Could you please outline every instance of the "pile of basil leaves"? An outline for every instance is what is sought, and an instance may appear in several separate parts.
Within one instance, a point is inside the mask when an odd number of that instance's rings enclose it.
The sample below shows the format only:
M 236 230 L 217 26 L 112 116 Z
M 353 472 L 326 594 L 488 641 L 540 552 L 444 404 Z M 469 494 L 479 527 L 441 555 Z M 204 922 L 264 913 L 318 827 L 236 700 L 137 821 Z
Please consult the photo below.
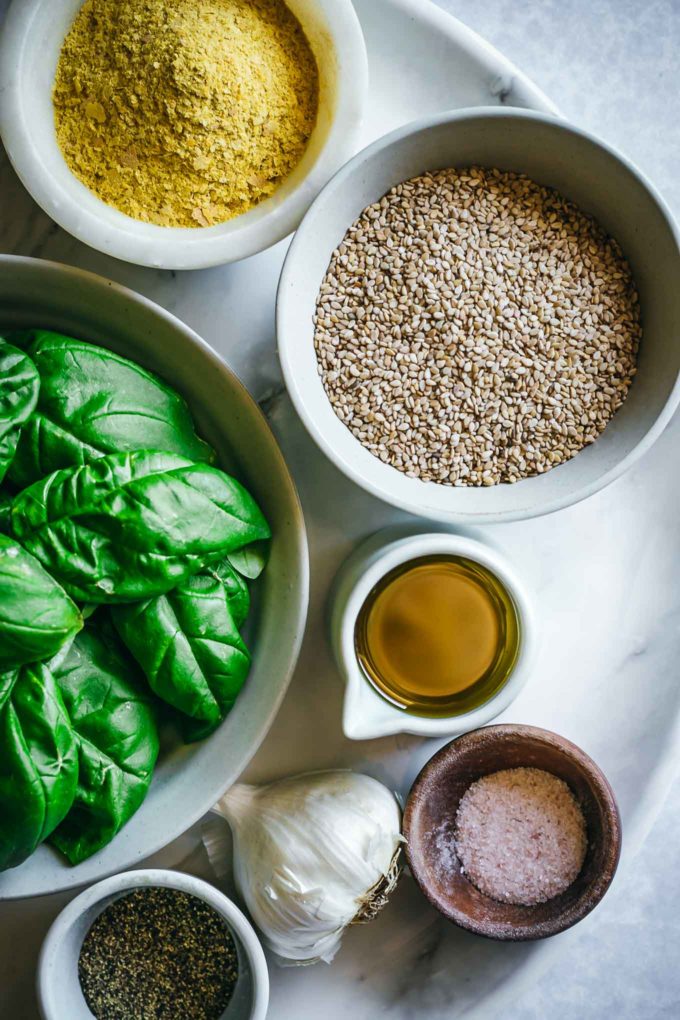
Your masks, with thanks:
M 0 337 L 0 870 L 19 865 L 46 839 L 76 865 L 104 847 L 140 806 L 149 788 L 159 749 L 158 724 L 164 712 L 179 721 L 186 741 L 203 738 L 214 730 L 233 706 L 251 665 L 240 631 L 250 608 L 246 577 L 255 578 L 264 565 L 270 530 L 261 510 L 240 482 L 214 466 L 215 452 L 196 434 L 188 407 L 178 393 L 138 365 L 103 348 L 52 332 L 28 329 Z

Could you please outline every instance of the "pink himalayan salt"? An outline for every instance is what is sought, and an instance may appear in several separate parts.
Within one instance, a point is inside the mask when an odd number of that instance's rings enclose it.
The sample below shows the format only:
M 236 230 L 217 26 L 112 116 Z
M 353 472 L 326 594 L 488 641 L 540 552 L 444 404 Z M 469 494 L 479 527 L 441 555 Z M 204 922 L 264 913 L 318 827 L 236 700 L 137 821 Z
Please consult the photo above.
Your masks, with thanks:
M 456 817 L 455 834 L 455 850 L 462 865 L 461 870 L 481 892 L 497 901 L 525 905 L 541 903 L 563 892 L 576 878 L 582 867 L 587 847 L 586 825 L 582 811 L 567 784 L 556 776 L 539 769 L 522 767 L 497 772 L 486 776 L 472 784 L 461 799 Z

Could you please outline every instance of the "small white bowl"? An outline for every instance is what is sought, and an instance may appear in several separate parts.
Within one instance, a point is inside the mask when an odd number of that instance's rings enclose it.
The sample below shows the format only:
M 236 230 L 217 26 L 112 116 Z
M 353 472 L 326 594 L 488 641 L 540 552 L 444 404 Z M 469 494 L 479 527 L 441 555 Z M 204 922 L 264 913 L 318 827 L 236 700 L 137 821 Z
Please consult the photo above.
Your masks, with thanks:
M 43 1020 L 92 1020 L 92 1014 L 85 1001 L 78 977 L 78 961 L 83 940 L 95 920 L 109 904 L 137 888 L 151 886 L 175 889 L 200 898 L 221 915 L 233 936 L 237 947 L 239 963 L 239 976 L 233 996 L 223 1016 L 224 1020 L 265 1020 L 269 997 L 269 977 L 264 953 L 252 925 L 234 903 L 207 882 L 180 872 L 150 869 L 123 873 L 100 882 L 86 890 L 64 908 L 54 921 L 44 941 L 39 959 L 37 977 L 37 993 Z
M 103 202 L 71 173 L 62 155 L 56 137 L 51 93 L 62 42 L 84 0 L 13 0 L 0 40 L 0 133 L 12 165 L 33 198 L 64 229 L 91 247 L 131 263 L 165 269 L 198 269 L 239 260 L 265 249 L 292 233 L 324 184 L 354 151 L 361 120 L 368 79 L 367 56 L 361 27 L 350 0 L 286 0 L 302 25 L 317 60 L 320 77 L 320 98 L 317 124 L 303 158 L 290 176 L 270 198 L 233 220 L 207 228 L 168 228 L 137 221 Z
M 668 424 L 680 400 L 680 238 L 669 209 L 644 176 L 623 156 L 584 131 L 550 115 L 518 109 L 493 107 L 447 113 L 421 119 L 388 135 L 360 153 L 333 178 L 308 212 L 289 249 L 279 285 L 277 316 L 278 350 L 289 394 L 307 430 L 335 465 L 361 487 L 394 506 L 447 523 L 481 524 L 522 519 L 548 513 L 582 500 L 613 481 L 645 452 Z M 560 467 L 520 482 L 486 487 L 452 487 L 409 477 L 373 456 L 337 417 L 321 383 L 314 346 L 313 318 L 319 289 L 332 254 L 360 213 L 396 184 L 428 170 L 475 165 L 520 171 L 562 193 L 594 216 L 621 245 L 633 269 L 641 297 L 643 332 L 638 371 L 626 401 L 598 440 Z
M 412 529 L 396 528 L 380 532 L 358 547 L 341 568 L 334 584 L 330 617 L 331 642 L 336 660 L 346 683 L 343 717 L 343 731 L 348 738 L 356 740 L 372 739 L 401 732 L 430 737 L 456 735 L 483 725 L 505 710 L 518 694 L 530 676 L 537 649 L 537 623 L 533 604 L 512 566 L 499 551 L 476 540 L 448 532 L 412 533 Z M 382 698 L 366 677 L 357 659 L 355 648 L 355 627 L 360 610 L 373 587 L 391 570 L 417 558 L 434 555 L 462 556 L 485 566 L 502 582 L 515 605 L 520 625 L 520 642 L 518 658 L 509 677 L 497 693 L 477 709 L 453 716 L 433 718 L 412 714 Z

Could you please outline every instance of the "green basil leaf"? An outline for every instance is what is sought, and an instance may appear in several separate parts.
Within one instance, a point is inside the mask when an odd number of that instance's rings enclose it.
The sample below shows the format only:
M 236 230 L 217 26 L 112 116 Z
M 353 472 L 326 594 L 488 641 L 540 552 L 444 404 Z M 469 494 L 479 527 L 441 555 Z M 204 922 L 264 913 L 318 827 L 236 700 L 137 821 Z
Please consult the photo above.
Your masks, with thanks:
M 32 413 L 37 403 L 40 386 L 39 374 L 33 361 L 23 352 L 0 338 L 0 482 L 4 478 L 15 456 L 22 428 Z
M 234 479 L 209 465 L 192 463 L 177 455 L 150 451 L 108 455 L 83 466 L 60 471 L 27 488 L 14 499 L 11 510 L 12 531 L 19 541 L 52 573 L 75 599 L 96 604 L 129 602 L 165 593 L 205 566 L 248 543 L 269 535 L 269 527 L 251 495 Z
M 157 377 L 140 366 L 102 347 L 45 330 L 30 330 L 11 334 L 11 339 L 26 351 L 35 364 L 40 380 L 40 393 L 36 409 L 22 433 L 10 474 L 16 485 L 23 487 L 59 469 L 81 464 L 106 454 L 144 449 L 166 450 L 195 461 L 212 463 L 215 458 L 214 451 L 195 434 L 192 417 L 184 399 Z
M 233 620 L 237 628 L 241 627 L 247 618 L 250 608 L 250 593 L 245 579 L 233 569 L 228 559 L 224 559 L 208 568 L 208 572 L 218 578 L 223 584 Z
M 76 736 L 79 764 L 78 784 L 72 808 L 50 840 L 73 864 L 80 863 L 109 843 L 141 805 L 149 788 L 159 749 L 158 733 L 153 709 L 138 667 L 125 651 L 111 628 L 91 622 L 77 637 L 56 675 Z
M 177 713 L 177 718 L 182 738 L 185 744 L 188 744 L 204 740 L 213 734 L 224 720 L 220 718 L 216 721 L 208 722 L 188 716 L 182 713 Z
M 48 665 L 41 663 L 23 667 L 16 678 L 11 691 L 0 712 L 0 871 L 19 865 L 52 833 L 69 811 L 75 797 L 78 775 L 78 758 L 75 735 L 53 675 Z
M 208 572 L 195 575 L 167 594 L 145 602 L 113 608 L 112 612 L 114 623 L 124 642 L 142 667 L 152 689 L 157 696 L 184 714 L 213 725 L 219 723 L 232 707 L 249 671 L 251 659 L 233 619 L 228 591 L 223 581 L 214 574 Z
M 17 668 L 16 669 L 0 673 L 0 711 L 3 708 L 12 691 L 20 672 Z
M 11 505 L 14 497 L 5 491 L 0 491 L 0 534 L 8 534 L 11 529 Z
M 45 570 L 37 559 L 28 552 L 14 539 L 0 534 L 0 671 L 11 670 L 24 664 L 53 656 L 63 644 L 81 628 L 83 623 L 79 610 L 59 584 Z
M 267 564 L 270 548 L 270 541 L 258 540 L 229 554 L 228 559 L 232 566 L 238 573 L 247 578 L 253 580 L 260 576 Z

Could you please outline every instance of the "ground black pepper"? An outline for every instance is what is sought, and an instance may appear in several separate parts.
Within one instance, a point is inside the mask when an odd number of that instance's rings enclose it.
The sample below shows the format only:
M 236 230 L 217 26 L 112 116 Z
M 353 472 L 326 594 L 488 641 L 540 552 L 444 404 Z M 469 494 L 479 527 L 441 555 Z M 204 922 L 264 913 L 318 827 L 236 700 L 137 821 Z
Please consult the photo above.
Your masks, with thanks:
M 87 1004 L 97 1020 L 214 1020 L 222 1016 L 232 996 L 238 975 L 238 957 L 234 940 L 220 915 L 201 899 L 174 889 L 145 886 L 110 904 L 95 921 L 84 939 L 79 958 L 79 979 Z

